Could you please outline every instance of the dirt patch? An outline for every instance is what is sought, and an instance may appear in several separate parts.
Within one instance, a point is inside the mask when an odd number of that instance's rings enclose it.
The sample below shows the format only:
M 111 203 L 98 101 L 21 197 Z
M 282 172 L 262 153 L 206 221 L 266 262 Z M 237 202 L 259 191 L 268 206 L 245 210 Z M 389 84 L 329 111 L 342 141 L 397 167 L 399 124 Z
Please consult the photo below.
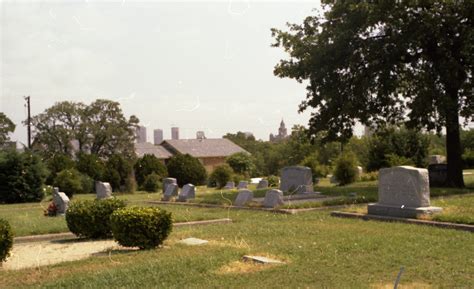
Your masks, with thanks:
M 216 274 L 242 274 L 251 273 L 271 268 L 272 267 L 276 265 L 262 264 L 257 263 L 253 262 L 235 261 L 230 263 L 223 266 L 216 271 Z
M 403 284 L 403 282 L 402 282 L 400 283 L 399 283 L 397 288 L 402 289 L 428 289 L 433 288 L 433 286 L 425 283 L 416 282 Z M 370 287 L 372 288 L 383 289 L 392 289 L 394 286 L 394 284 L 387 283 L 383 284 L 384 283 L 377 283 L 379 284 L 374 284 Z
M 50 241 L 37 242 L 31 243 L 15 244 L 12 250 L 11 255 L 3 265 L 2 268 L 5 270 L 14 270 L 18 269 L 36 267 L 70 261 L 78 260 L 101 254 L 115 250 L 129 250 L 131 249 L 119 246 L 114 240 L 101 240 L 97 241 L 93 240 L 52 240 Z

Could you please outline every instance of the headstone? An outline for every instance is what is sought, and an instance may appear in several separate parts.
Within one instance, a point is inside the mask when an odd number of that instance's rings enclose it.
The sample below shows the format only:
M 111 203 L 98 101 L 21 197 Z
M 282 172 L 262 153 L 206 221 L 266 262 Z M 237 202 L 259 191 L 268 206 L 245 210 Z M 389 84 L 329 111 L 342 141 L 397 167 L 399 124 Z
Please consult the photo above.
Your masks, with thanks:
M 281 190 L 278 190 L 274 189 L 274 190 L 267 191 L 263 202 L 263 206 L 269 208 L 274 208 L 280 205 L 282 205 L 284 204 L 283 199 L 283 194 Z
M 284 264 L 284 262 L 274 259 L 262 256 L 256 256 L 244 255 L 243 257 L 243 261 L 251 261 L 256 263 L 265 264 Z
M 178 185 L 176 184 L 170 183 L 172 184 L 168 184 L 166 190 L 162 199 L 164 201 L 170 201 L 173 196 L 177 196 L 178 194 Z
M 429 214 L 439 212 L 443 209 L 436 207 L 430 207 L 430 196 L 428 172 L 426 169 L 417 168 L 409 166 L 401 166 L 397 167 L 387 168 L 379 170 L 378 203 L 368 205 L 368 214 L 413 218 L 420 214 Z
M 447 181 L 447 164 L 430 164 L 428 167 L 429 179 L 429 183 L 431 187 L 441 187 L 446 185 Z
M 61 215 L 66 213 L 68 206 L 70 200 L 69 199 L 67 195 L 63 192 L 59 192 L 59 188 L 55 187 L 54 186 L 53 193 L 53 202 L 55 205 L 57 209 L 57 214 L 59 214 Z
M 363 168 L 361 166 L 357 166 L 357 177 L 360 178 L 362 176 L 363 172 Z
M 247 181 L 240 181 L 237 187 L 237 189 L 247 189 L 248 183 Z
M 260 181 L 257 186 L 257 189 L 263 189 L 268 188 L 269 182 L 268 184 L 268 180 L 264 179 L 260 180 Z
M 446 157 L 442 155 L 430 155 L 429 158 L 429 162 L 430 166 L 432 164 L 441 164 L 446 162 Z
M 178 201 L 182 202 L 186 202 L 189 199 L 194 199 L 195 197 L 195 186 L 191 184 L 188 184 L 184 185 L 179 195 L 178 200 Z
M 163 193 L 165 193 L 167 188 L 169 184 L 177 184 L 177 182 L 176 178 L 164 178 L 163 181 Z
M 234 189 L 235 187 L 235 183 L 233 181 L 229 181 L 224 187 L 224 189 Z
M 281 191 L 292 192 L 300 193 L 313 192 L 313 188 L 312 175 L 311 169 L 309 167 L 297 166 L 292 166 L 288 167 L 282 168 L 280 189 Z
M 240 190 L 235 200 L 233 205 L 236 206 L 245 206 L 245 204 L 253 200 L 253 192 L 249 190 L 245 189 L 244 190 Z
M 194 246 L 195 245 L 202 245 L 208 243 L 208 241 L 206 240 L 196 238 L 190 237 L 192 238 L 187 238 L 179 241 L 178 243 Z
M 112 196 L 112 190 L 111 185 L 107 182 L 103 182 L 97 181 L 95 184 L 96 198 L 99 199 L 104 199 L 111 198 Z

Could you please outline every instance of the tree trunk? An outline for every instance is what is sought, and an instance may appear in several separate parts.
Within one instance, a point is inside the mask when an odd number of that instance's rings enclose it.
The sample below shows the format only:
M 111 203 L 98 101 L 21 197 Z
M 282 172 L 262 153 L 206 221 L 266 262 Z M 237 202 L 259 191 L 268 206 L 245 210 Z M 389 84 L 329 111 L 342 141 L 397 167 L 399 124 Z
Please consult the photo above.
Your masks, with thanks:
M 449 187 L 456 187 L 460 188 L 464 187 L 463 172 L 462 173 L 463 164 L 461 156 L 460 132 L 459 117 L 459 113 L 457 109 L 451 109 L 446 116 L 446 141 L 447 163 L 447 178 L 446 185 Z

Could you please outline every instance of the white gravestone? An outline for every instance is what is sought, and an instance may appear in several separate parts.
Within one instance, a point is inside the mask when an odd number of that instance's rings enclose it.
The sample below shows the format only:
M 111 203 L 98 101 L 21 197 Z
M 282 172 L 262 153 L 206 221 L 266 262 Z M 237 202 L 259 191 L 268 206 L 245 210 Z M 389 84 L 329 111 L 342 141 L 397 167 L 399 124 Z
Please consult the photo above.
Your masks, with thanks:
M 112 196 L 112 190 L 111 185 L 107 182 L 101 182 L 97 181 L 95 184 L 96 196 L 97 199 L 104 199 L 111 198 Z
M 300 193 L 313 192 L 313 188 L 312 173 L 310 167 L 296 166 L 292 166 L 288 167 L 282 168 L 280 190 L 285 192 Z
M 195 197 L 195 186 L 191 184 L 187 184 L 185 185 L 184 185 L 179 195 L 178 200 L 178 201 L 185 202 L 189 199 L 194 199 Z
M 176 184 L 169 184 L 166 189 L 166 190 L 162 199 L 164 201 L 170 201 L 173 196 L 177 196 L 178 194 L 178 185 Z
M 378 203 L 368 204 L 368 214 L 383 215 L 399 217 L 415 217 L 420 214 L 430 214 L 442 211 L 440 207 L 430 207 L 430 196 L 428 170 L 409 166 L 400 166 L 398 167 L 387 168 L 379 170 Z
M 62 215 L 66 213 L 68 206 L 70 200 L 69 199 L 67 195 L 63 192 L 59 192 L 59 188 L 55 187 L 53 193 L 53 202 L 55 205 L 57 209 L 57 214 L 58 214 Z
M 244 190 L 240 190 L 235 200 L 233 205 L 236 206 L 243 206 L 247 203 L 252 201 L 253 197 L 253 192 L 249 190 L 245 189 Z
M 247 181 L 240 181 L 237 187 L 237 189 L 247 189 L 248 183 Z
M 269 208 L 274 208 L 276 207 L 284 204 L 283 198 L 283 194 L 281 190 L 278 190 L 274 189 L 274 190 L 267 191 L 263 202 L 263 206 Z

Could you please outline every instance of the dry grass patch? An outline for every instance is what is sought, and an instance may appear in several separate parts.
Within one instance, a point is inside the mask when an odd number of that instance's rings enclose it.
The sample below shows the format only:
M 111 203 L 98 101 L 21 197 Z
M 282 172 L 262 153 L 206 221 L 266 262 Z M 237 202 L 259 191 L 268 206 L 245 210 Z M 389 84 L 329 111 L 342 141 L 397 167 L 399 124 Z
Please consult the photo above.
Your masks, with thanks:
M 434 288 L 432 285 L 424 283 L 419 282 L 415 282 L 403 284 L 402 280 L 398 285 L 397 289 L 429 289 Z M 370 288 L 383 289 L 393 289 L 395 284 L 391 283 L 378 283 L 376 284 L 372 284 Z

